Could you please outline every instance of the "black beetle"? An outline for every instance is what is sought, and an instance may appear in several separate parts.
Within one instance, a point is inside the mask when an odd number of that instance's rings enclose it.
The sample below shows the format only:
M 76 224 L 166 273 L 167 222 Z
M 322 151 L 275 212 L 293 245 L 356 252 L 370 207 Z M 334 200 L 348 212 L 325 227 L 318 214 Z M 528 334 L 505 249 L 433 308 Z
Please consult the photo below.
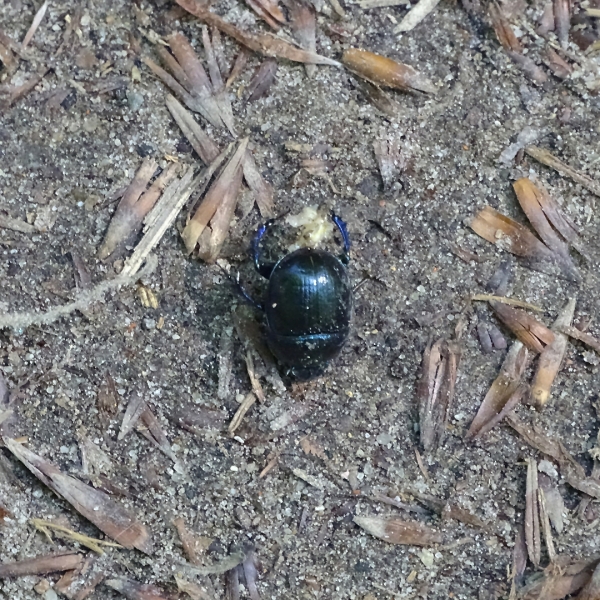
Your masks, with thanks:
M 270 220 L 259 228 L 252 243 L 252 252 L 256 270 L 269 281 L 264 304 L 256 303 L 242 288 L 242 293 L 254 304 L 265 312 L 268 346 L 287 374 L 301 380 L 312 379 L 322 374 L 330 361 L 338 355 L 349 334 L 352 305 L 352 291 L 346 267 L 349 261 L 350 241 L 345 223 L 332 212 L 331 217 L 343 239 L 343 253 L 338 257 L 324 250 L 308 248 L 301 248 L 285 256 L 275 263 L 262 263 L 260 257 L 260 242 L 275 219 Z

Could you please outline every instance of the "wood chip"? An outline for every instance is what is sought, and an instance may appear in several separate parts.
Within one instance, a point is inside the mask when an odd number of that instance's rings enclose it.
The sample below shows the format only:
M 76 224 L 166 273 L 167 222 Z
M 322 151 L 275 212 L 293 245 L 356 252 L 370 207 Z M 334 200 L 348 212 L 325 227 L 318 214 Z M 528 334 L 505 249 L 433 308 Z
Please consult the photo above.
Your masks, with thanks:
M 300 49 L 279 38 L 264 34 L 254 35 L 239 29 L 208 10 L 207 5 L 199 0 L 176 0 L 178 4 L 190 13 L 234 39 L 251 50 L 268 57 L 284 58 L 296 62 L 326 65 L 340 67 L 340 63 L 336 61 L 312 52 Z
M 519 340 L 531 350 L 537 353 L 541 353 L 544 349 L 545 345 L 551 344 L 555 339 L 555 334 L 542 323 L 533 316 L 518 308 L 514 308 L 505 304 L 495 301 L 490 301 L 489 303 L 495 313 L 506 326 L 516 335 Z
M 440 339 L 426 348 L 423 357 L 421 380 L 417 388 L 417 397 L 419 405 L 420 433 L 421 444 L 426 452 L 432 451 L 439 446 L 444 436 L 453 400 L 458 367 L 461 353 L 457 344 Z
M 435 86 L 425 77 L 413 68 L 409 66 L 380 55 L 360 49 L 351 48 L 344 51 L 342 61 L 347 68 L 357 75 L 375 84 L 398 89 L 404 91 L 418 91 L 432 94 L 436 92 Z
M 71 570 L 79 568 L 84 564 L 84 557 L 82 554 L 70 553 L 64 554 L 46 555 L 11 563 L 5 563 L 0 565 L 0 579 L 12 577 L 18 577 L 30 575 L 41 575 L 54 572 L 59 572 Z
M 488 432 L 502 420 L 520 401 L 528 389 L 522 383 L 522 378 L 528 363 L 529 352 L 521 342 L 517 341 L 512 344 L 504 361 L 499 374 L 488 391 L 466 435 L 466 439 L 475 439 Z
M 393 516 L 355 516 L 353 520 L 357 525 L 375 537 L 392 544 L 398 544 L 420 546 L 427 546 L 442 543 L 443 539 L 440 534 L 421 523 L 414 521 L 405 521 Z
M 595 498 L 600 499 L 600 482 L 592 477 L 586 477 L 584 469 L 572 456 L 563 445 L 561 441 L 547 436 L 540 432 L 535 426 L 532 428 L 523 423 L 514 415 L 507 415 L 506 421 L 523 439 L 527 443 L 541 452 L 553 458 L 559 465 L 560 472 L 568 483 L 573 487 Z
M 24 447 L 13 439 L 4 437 L 3 440 L 6 447 L 41 481 L 70 504 L 74 509 L 91 522 L 108 536 L 127 548 L 136 548 L 147 554 L 151 554 L 153 549 L 150 531 L 123 507 L 103 492 L 85 484 L 74 478 L 64 474 L 53 464 Z
M 547 345 L 540 355 L 538 363 L 531 388 L 531 400 L 537 409 L 542 409 L 546 404 L 550 398 L 552 385 L 562 365 L 568 344 L 567 336 L 560 331 L 561 327 L 570 326 L 575 311 L 576 299 L 572 298 L 559 314 L 552 327 L 554 334 L 554 340 Z
M 393 32 L 397 34 L 410 31 L 416 27 L 420 23 L 430 14 L 435 10 L 440 0 L 419 0 L 416 6 L 413 7 L 395 28 Z
M 525 150 L 528 155 L 545 165 L 552 168 L 561 174 L 570 178 L 584 187 L 596 195 L 600 197 L 600 184 L 586 174 L 576 170 L 560 160 L 545 149 L 535 146 L 528 146 Z

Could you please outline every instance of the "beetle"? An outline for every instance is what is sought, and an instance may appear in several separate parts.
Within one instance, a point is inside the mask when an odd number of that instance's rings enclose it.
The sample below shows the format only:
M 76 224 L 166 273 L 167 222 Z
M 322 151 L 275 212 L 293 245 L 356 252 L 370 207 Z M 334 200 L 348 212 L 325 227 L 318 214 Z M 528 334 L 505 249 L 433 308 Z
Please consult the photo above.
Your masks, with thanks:
M 283 257 L 276 262 L 262 262 L 260 243 L 275 219 L 271 219 L 259 227 L 252 243 L 252 254 L 255 267 L 259 274 L 269 281 L 263 305 L 256 302 L 242 289 L 244 296 L 264 312 L 266 320 L 266 342 L 287 375 L 300 380 L 308 380 L 322 375 L 331 360 L 339 354 L 349 334 L 352 308 L 352 290 L 346 266 L 349 262 L 350 240 L 345 222 L 332 212 L 331 218 L 341 234 L 344 250 L 338 257 L 324 250 L 312 248 L 301 248 Z

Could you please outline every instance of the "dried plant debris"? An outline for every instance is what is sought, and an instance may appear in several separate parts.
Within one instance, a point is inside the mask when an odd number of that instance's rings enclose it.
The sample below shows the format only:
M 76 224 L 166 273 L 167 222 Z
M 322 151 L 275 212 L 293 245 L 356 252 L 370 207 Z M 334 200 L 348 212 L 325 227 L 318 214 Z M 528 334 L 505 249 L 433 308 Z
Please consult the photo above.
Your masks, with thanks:
M 167 39 L 173 54 L 160 44 L 156 45 L 156 50 L 166 67 L 171 71 L 172 75 L 163 69 L 148 57 L 142 59 L 155 75 L 177 95 L 190 110 L 200 113 L 209 123 L 218 128 L 226 127 L 232 135 L 235 135 L 231 105 L 227 94 L 207 31 L 204 29 L 203 41 L 209 70 L 210 78 L 191 45 L 183 34 L 177 33 L 170 35 Z
M 402 150 L 400 138 L 391 136 L 389 138 L 377 140 L 373 144 L 374 151 L 383 183 L 385 189 L 389 189 L 397 180 L 399 175 L 408 166 L 408 158 Z
M 38 10 L 35 15 L 31 25 L 24 38 L 21 44 L 21 50 L 23 51 L 28 45 L 31 41 L 43 19 L 45 15 L 48 8 L 48 1 L 46 0 Z
M 221 246 L 225 239 L 236 206 L 242 180 L 243 164 L 249 138 L 244 138 L 239 144 L 237 149 L 219 176 L 210 188 L 201 204 L 182 232 L 182 236 L 188 253 L 192 253 L 200 243 L 199 256 L 207 262 L 214 262 L 218 256 Z M 202 240 L 202 235 L 210 224 L 209 230 Z
M 13 231 L 17 231 L 20 233 L 34 233 L 38 230 L 34 226 L 20 219 L 14 219 L 11 217 L 7 217 L 3 215 L 0 215 L 0 229 L 9 229 Z
M 443 539 L 441 534 L 419 522 L 413 521 L 406 521 L 393 516 L 355 516 L 353 520 L 357 525 L 375 537 L 392 544 L 397 544 L 421 546 L 430 546 L 436 544 L 442 543 Z
M 194 177 L 194 171 L 193 167 L 187 167 L 181 178 L 174 180 L 166 189 L 152 211 L 147 216 L 144 222 L 144 234 L 131 256 L 126 261 L 121 274 L 125 276 L 136 275 L 145 261 L 150 261 L 152 251 L 158 244 L 167 230 L 171 226 L 190 197 L 201 185 L 209 179 L 213 172 L 210 167 Z
M 273 59 L 267 59 L 261 63 L 254 73 L 247 87 L 248 98 L 247 102 L 253 102 L 266 95 L 270 87 L 274 83 L 279 64 Z
M 522 342 L 531 350 L 537 353 L 543 352 L 545 345 L 551 344 L 555 339 L 555 334 L 542 323 L 528 313 L 520 309 L 512 307 L 497 301 L 490 301 L 489 303 L 495 313 L 500 319 L 517 337 Z
M 219 156 L 220 152 L 219 148 L 202 128 L 190 113 L 172 95 L 168 95 L 166 101 L 167 108 L 179 126 L 186 138 L 203 162 L 208 166 Z
M 558 204 L 554 202 L 545 190 L 537 186 L 527 178 L 521 178 L 515 182 L 513 186 L 519 202 L 530 222 L 545 244 L 560 256 L 561 267 L 571 273 L 573 280 L 580 278 L 578 271 L 569 254 L 567 242 L 573 242 L 581 247 L 578 243 L 578 232 L 564 214 Z
M 214 600 L 214 596 L 210 595 L 204 588 L 202 588 L 197 584 L 183 579 L 176 574 L 174 576 L 177 587 L 179 591 L 184 593 L 188 595 L 192 600 Z
M 520 341 L 516 341 L 512 345 L 504 361 L 499 374 L 488 391 L 466 435 L 466 439 L 474 439 L 488 432 L 502 420 L 520 401 L 527 391 L 527 387 L 521 381 L 528 362 L 529 354 L 528 350 Z
M 280 26 L 286 22 L 285 16 L 284 15 L 276 0 L 246 0 L 247 4 L 266 22 L 275 30 L 279 30 Z
M 245 416 L 256 401 L 256 397 L 254 393 L 250 392 L 245 396 L 243 400 L 231 421 L 228 427 L 228 432 L 232 437 L 235 433 L 235 432 L 240 426 Z
M 393 33 L 401 33 L 410 31 L 416 27 L 420 23 L 431 13 L 435 10 L 440 0 L 419 0 L 419 2 L 412 8 L 409 11 L 395 28 Z
M 135 177 L 125 191 L 115 213 L 112 218 L 103 242 L 98 252 L 99 259 L 106 259 L 116 250 L 118 246 L 125 243 L 140 228 L 144 218 L 154 205 L 164 187 L 175 174 L 172 168 L 165 171 L 146 192 L 146 188 L 158 167 L 157 163 L 151 158 L 146 158 L 136 173 Z
M 503 165 L 507 166 L 513 163 L 513 162 L 520 150 L 531 144 L 540 138 L 547 134 L 547 130 L 534 127 L 526 126 L 522 130 L 518 135 L 516 141 L 505 148 L 499 157 L 498 162 Z
M 81 568 L 84 563 L 84 555 L 75 553 L 65 553 L 61 554 L 46 555 L 11 563 L 0 564 L 0 579 L 30 575 L 40 575 L 55 572 L 67 571 Z
M 600 197 L 600 183 L 583 173 L 571 167 L 553 155 L 548 151 L 542 148 L 535 146 L 528 146 L 525 150 L 528 155 L 545 165 L 552 168 L 561 174 L 570 178 L 584 187 L 596 195 Z
M 307 0 L 285 0 L 285 6 L 287 7 L 290 18 L 291 27 L 298 42 L 301 47 L 306 50 L 315 53 L 316 51 L 316 13 L 314 5 Z M 316 65 L 305 64 L 305 71 L 310 78 L 316 74 Z
M 272 185 L 264 179 L 260 172 L 252 154 L 248 148 L 243 163 L 243 175 L 246 183 L 253 193 L 257 206 L 262 217 L 268 219 L 274 217 L 274 189 Z
M 108 536 L 127 548 L 136 548 L 147 554 L 152 553 L 152 543 L 150 531 L 122 506 L 105 493 L 85 484 L 74 478 L 64 474 L 53 464 L 24 447 L 13 439 L 9 438 L 3 438 L 5 445 L 35 476 L 56 493 L 72 505 L 74 509 L 91 522 Z
M 522 422 L 514 415 L 507 415 L 506 421 L 523 439 L 527 443 L 534 448 L 554 459 L 558 464 L 561 473 L 567 482 L 574 488 L 595 498 L 600 499 L 600 481 L 592 477 L 587 477 L 583 467 L 572 456 L 563 445 L 561 441 L 547 436 L 540 432 L 535 426 L 531 427 Z
M 567 556 L 560 556 L 541 573 L 535 573 L 519 592 L 518 596 L 519 600 L 560 600 L 578 592 L 590 584 L 600 562 L 598 557 L 579 560 L 574 560 Z M 588 597 L 579 595 L 577 600 L 592 600 L 598 596 Z
M 497 2 L 491 1 L 488 9 L 493 28 L 496 34 L 498 40 L 504 49 L 516 52 L 522 52 L 522 47 L 520 43 Z
M 526 498 L 525 521 L 525 539 L 529 558 L 535 567 L 539 567 L 541 558 L 541 549 L 540 528 L 538 504 L 538 490 L 537 467 L 536 461 L 530 458 L 527 462 Z
M 41 519 L 31 519 L 31 523 L 36 529 L 45 535 L 51 542 L 52 538 L 52 532 L 58 537 L 71 540 L 82 545 L 99 554 L 103 554 L 102 546 L 111 547 L 122 548 L 122 546 L 113 542 L 95 539 L 85 535 L 76 532 L 66 527 Z
M 556 559 L 556 554 L 550 522 L 544 491 L 538 486 L 538 497 L 539 517 L 544 540 L 546 545 L 549 560 L 552 562 Z
M 500 43 L 508 55 L 523 71 L 528 77 L 537 83 L 544 83 L 548 78 L 546 73 L 539 67 L 535 63 L 529 56 L 524 55 L 522 46 L 508 22 L 499 5 L 495 2 L 489 3 L 489 13 L 493 28 Z
M 549 399 L 551 394 L 551 388 L 555 378 L 561 368 L 567 347 L 567 336 L 560 332 L 561 327 L 570 326 L 574 315 L 576 300 L 574 297 L 567 304 L 558 316 L 552 327 L 554 334 L 554 340 L 547 345 L 540 355 L 536 371 L 531 388 L 531 399 L 536 407 L 540 409 L 544 407 Z
M 567 79 L 573 72 L 573 67 L 567 62 L 556 52 L 552 48 L 547 47 L 543 59 L 544 64 L 546 64 L 553 74 L 560 79 Z M 532 140 L 531 143 L 536 140 Z
M 443 439 L 453 400 L 456 380 L 461 351 L 457 343 L 440 339 L 434 343 L 430 343 L 424 352 L 421 379 L 417 389 L 417 397 L 419 405 L 420 431 L 420 440 L 425 451 L 431 451 L 436 449 Z
M 555 29 L 557 37 L 562 48 L 565 49 L 568 47 L 569 43 L 570 18 L 571 6 L 570 0 L 553 0 L 553 9 L 555 24 Z
M 575 327 L 567 325 L 559 326 L 559 331 L 571 337 L 580 341 L 586 345 L 592 348 L 597 352 L 600 353 L 600 340 L 580 330 Z
M 342 61 L 347 68 L 355 74 L 369 81 L 374 84 L 406 91 L 416 91 L 430 93 L 436 93 L 436 87 L 425 77 L 413 68 L 409 66 L 395 61 L 391 59 L 362 49 L 351 48 L 344 51 Z
M 572 268 L 572 261 L 565 262 L 564 257 L 550 249 L 531 232 L 527 227 L 500 213 L 491 207 L 486 205 L 475 217 L 470 224 L 471 229 L 478 235 L 489 242 L 510 253 L 523 258 L 527 267 L 552 275 L 559 275 L 571 281 L 579 282 L 580 278 Z
M 239 29 L 208 10 L 207 5 L 199 0 L 176 0 L 178 4 L 190 13 L 234 39 L 244 46 L 253 51 L 268 57 L 283 58 L 296 62 L 326 65 L 340 67 L 340 63 L 336 61 L 312 52 L 300 49 L 282 39 L 266 34 L 254 35 Z
M 188 560 L 195 565 L 201 565 L 203 556 L 205 555 L 208 548 L 214 540 L 210 537 L 200 536 L 192 532 L 186 527 L 184 519 L 181 516 L 173 520 L 173 524 L 176 528 L 179 537 Z
M 130 600 L 172 600 L 172 595 L 151 584 L 142 584 L 132 579 L 123 577 L 109 579 L 104 581 L 105 585 L 117 591 Z
M 173 117 L 192 146 L 209 168 L 199 176 L 202 182 L 208 183 L 214 174 L 221 166 L 227 157 L 229 149 L 221 153 L 218 147 L 202 129 L 191 114 L 172 96 L 168 96 L 166 104 Z M 264 179 L 259 170 L 250 149 L 247 149 L 243 164 L 243 174 L 246 182 L 253 194 L 261 215 L 265 218 L 271 218 L 274 214 L 274 187 Z M 200 187 L 196 185 L 192 188 Z
M 560 534 L 563 529 L 563 516 L 565 512 L 565 505 L 557 484 L 553 480 L 552 478 L 542 471 L 543 464 L 550 461 L 542 460 L 538 466 L 538 482 L 540 490 L 544 495 L 546 511 L 550 521 L 556 532 Z M 555 466 L 550 463 L 553 470 Z

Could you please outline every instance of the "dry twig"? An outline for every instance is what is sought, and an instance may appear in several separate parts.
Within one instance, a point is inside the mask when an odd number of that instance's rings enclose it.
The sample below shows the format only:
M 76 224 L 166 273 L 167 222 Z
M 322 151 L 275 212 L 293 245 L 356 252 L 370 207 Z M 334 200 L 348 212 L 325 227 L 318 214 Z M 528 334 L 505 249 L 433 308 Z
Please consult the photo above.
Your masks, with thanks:
M 551 167 L 561 174 L 570 178 L 584 187 L 596 195 L 600 197 L 600 184 L 585 174 L 571 167 L 553 155 L 548 151 L 542 148 L 535 146 L 528 146 L 525 150 L 528 155 L 545 165 Z
M 11 563 L 7 563 L 0 565 L 0 579 L 12 577 L 17 577 L 29 575 L 40 575 L 48 573 L 63 571 L 67 571 L 80 568 L 84 562 L 84 555 L 73 553 L 62 553 L 64 554 L 46 555 Z

